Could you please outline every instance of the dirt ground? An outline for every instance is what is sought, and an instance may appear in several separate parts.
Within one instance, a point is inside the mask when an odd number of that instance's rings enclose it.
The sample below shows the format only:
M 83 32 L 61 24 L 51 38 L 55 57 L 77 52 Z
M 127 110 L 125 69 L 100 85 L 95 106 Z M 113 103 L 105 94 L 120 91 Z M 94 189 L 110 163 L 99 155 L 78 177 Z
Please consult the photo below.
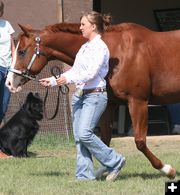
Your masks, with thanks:
M 180 145 L 180 135 L 165 135 L 161 136 L 147 136 L 146 139 L 146 143 L 148 148 L 155 154 L 163 152 L 172 152 L 178 155 L 176 156 L 179 156 L 180 154 L 180 149 L 179 151 Z M 112 147 L 117 149 L 120 153 L 122 152 L 125 154 L 134 154 L 139 152 L 141 151 L 137 150 L 136 145 L 134 141 L 134 137 L 116 137 L 112 139 L 111 145 Z

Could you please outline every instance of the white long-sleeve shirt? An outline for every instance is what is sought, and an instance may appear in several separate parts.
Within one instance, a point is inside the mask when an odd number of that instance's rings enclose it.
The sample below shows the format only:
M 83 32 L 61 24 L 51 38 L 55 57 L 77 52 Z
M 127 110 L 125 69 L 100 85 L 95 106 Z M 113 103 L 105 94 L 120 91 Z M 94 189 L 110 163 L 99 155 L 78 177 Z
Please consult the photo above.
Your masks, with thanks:
M 109 51 L 107 46 L 102 39 L 100 35 L 97 35 L 94 39 L 82 45 L 76 56 L 74 64 L 72 68 L 68 71 L 62 74 L 66 79 L 68 83 L 75 83 L 77 88 L 85 89 L 89 89 L 99 87 L 104 87 L 106 86 L 106 82 L 104 78 L 106 75 L 109 69 Z

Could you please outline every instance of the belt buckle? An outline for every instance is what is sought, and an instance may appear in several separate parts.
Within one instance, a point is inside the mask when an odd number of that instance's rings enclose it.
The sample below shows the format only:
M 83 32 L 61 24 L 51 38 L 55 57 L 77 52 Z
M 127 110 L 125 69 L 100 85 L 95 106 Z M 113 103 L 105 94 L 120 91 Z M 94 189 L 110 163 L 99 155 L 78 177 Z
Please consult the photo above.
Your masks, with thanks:
M 78 89 L 75 91 L 75 95 L 79 97 L 81 97 L 83 94 L 83 90 L 82 89 Z
M 102 87 L 100 87 L 99 91 L 102 92 L 104 92 L 106 90 Z

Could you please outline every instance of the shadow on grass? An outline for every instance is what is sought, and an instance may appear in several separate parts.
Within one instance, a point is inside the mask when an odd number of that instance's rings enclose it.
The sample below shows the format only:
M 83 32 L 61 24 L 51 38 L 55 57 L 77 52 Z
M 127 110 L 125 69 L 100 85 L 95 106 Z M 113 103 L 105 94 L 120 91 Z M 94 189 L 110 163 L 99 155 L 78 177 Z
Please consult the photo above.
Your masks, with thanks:
M 44 172 L 38 172 L 30 174 L 33 176 L 49 176 L 47 177 L 52 176 L 56 177 L 63 176 L 61 177 L 65 176 L 69 176 L 71 174 L 68 172 L 58 172 L 52 171 L 46 172 L 42 171 Z
M 139 177 L 145 180 L 150 179 L 154 179 L 163 178 L 165 177 L 170 180 L 169 178 L 162 174 L 157 172 L 158 173 L 139 173 L 133 172 L 135 173 L 122 174 L 122 175 L 120 174 L 117 179 L 118 180 L 126 180 L 130 178 L 137 178 L 135 177 L 139 178 Z M 177 171 L 176 173 L 176 177 L 175 180 L 180 176 L 180 172 Z M 105 180 L 107 175 L 103 175 L 101 179 L 102 181 Z
M 138 177 L 139 177 L 145 180 L 150 179 L 155 179 L 162 178 L 166 177 L 168 180 L 168 176 L 167 178 L 166 176 L 162 174 L 157 172 L 158 173 L 131 173 L 124 175 L 123 173 L 122 177 L 120 174 L 119 178 L 122 179 L 127 179 L 131 177 L 135 177 L 133 178 Z M 177 178 L 180 174 L 178 171 L 176 174 L 176 176 Z
M 41 155 L 37 153 L 32 152 L 28 152 L 28 157 L 31 158 L 42 158 L 53 157 L 57 157 L 54 155 Z

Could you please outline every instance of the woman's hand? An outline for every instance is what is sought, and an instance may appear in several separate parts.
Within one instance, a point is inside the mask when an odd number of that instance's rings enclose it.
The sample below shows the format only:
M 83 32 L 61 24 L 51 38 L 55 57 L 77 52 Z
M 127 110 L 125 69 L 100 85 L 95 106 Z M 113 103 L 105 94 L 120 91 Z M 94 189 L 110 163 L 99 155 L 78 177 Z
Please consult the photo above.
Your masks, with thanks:
M 48 78 L 44 78 L 39 80 L 40 84 L 45 87 L 49 87 L 52 86 L 50 87 L 57 85 L 56 79 L 54 77 L 50 77 Z
M 62 76 L 57 79 L 56 80 L 57 84 L 60 86 L 67 84 L 67 81 L 65 77 L 63 76 Z
M 68 83 L 67 82 L 67 81 L 65 77 L 63 76 L 62 76 L 57 79 L 54 77 L 44 78 L 39 80 L 40 84 L 45 87 L 50 87 L 57 86 L 55 85 L 61 86 Z

